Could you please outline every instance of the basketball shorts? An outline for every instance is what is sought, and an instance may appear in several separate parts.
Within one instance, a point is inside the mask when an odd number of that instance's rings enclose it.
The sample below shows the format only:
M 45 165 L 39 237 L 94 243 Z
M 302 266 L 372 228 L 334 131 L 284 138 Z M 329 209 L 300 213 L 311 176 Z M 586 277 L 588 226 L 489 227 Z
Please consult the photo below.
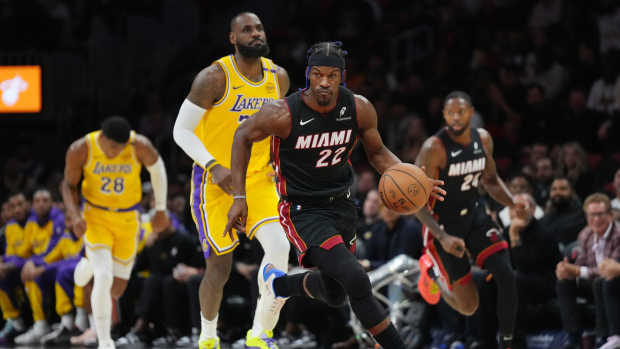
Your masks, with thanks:
M 86 202 L 83 207 L 83 213 L 86 224 L 86 232 L 84 238 L 84 242 L 88 249 L 95 250 L 103 248 L 111 250 L 112 257 L 115 265 L 115 269 L 131 269 L 136 256 L 138 238 L 140 229 L 140 219 L 138 210 L 133 210 L 125 212 L 115 212 L 95 207 Z
M 484 269 L 484 263 L 487 258 L 493 254 L 508 248 L 507 242 L 502 238 L 500 228 L 484 210 L 481 204 L 477 203 L 469 213 L 470 217 L 463 217 L 453 220 L 440 220 L 440 224 L 444 226 L 444 230 L 450 234 L 461 238 L 465 241 L 467 252 L 462 258 L 458 258 L 444 250 L 439 242 L 431 238 L 431 234 L 425 226 L 424 231 L 425 248 L 436 266 L 438 266 L 443 277 L 448 281 L 449 285 L 456 283 L 468 283 L 471 279 L 471 264 L 473 263 L 479 267 Z
M 197 229 L 205 258 L 209 258 L 212 254 L 223 255 L 232 252 L 239 243 L 237 232 L 233 232 L 232 237 L 224 232 L 228 219 L 228 212 L 233 202 L 232 196 L 228 195 L 217 185 L 212 181 L 211 174 L 198 165 L 194 164 L 192 174 L 191 199 L 191 213 Z M 257 230 L 264 224 L 278 221 L 277 207 L 279 198 L 273 177 L 268 175 L 272 172 L 271 166 L 266 166 L 264 170 L 250 175 L 246 178 L 246 199 L 248 207 L 248 216 L 246 222 L 246 235 L 249 239 L 253 238 Z
M 357 210 L 352 200 L 341 198 L 332 201 L 328 200 L 321 202 L 307 202 L 292 200 L 282 200 L 279 205 L 280 222 L 289 240 L 295 248 L 300 265 L 306 267 L 314 267 L 311 263 L 304 258 L 311 247 L 320 247 L 328 250 L 337 245 L 342 243 L 354 253 L 355 249 L 357 218 Z

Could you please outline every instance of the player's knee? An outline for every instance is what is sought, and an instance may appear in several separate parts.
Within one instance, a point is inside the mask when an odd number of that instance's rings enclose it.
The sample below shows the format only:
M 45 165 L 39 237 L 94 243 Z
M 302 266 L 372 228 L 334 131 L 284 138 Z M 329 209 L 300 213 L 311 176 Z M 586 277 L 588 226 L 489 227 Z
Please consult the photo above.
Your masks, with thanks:
M 325 301 L 328 305 L 328 306 L 336 308 L 346 305 L 346 293 L 342 287 L 341 287 L 333 289 L 326 292 Z
M 210 285 L 214 287 L 224 287 L 228 279 L 231 272 L 232 263 L 212 263 L 208 261 L 204 276 L 205 281 Z
M 369 279 L 366 272 L 356 260 L 355 264 L 352 264 L 348 271 L 344 271 L 339 277 L 340 281 L 346 290 L 347 294 L 354 299 L 364 298 L 371 294 L 372 294 L 372 287 Z
M 113 275 L 111 271 L 107 270 L 96 270 L 94 274 L 94 286 L 101 289 L 111 289 L 113 284 Z

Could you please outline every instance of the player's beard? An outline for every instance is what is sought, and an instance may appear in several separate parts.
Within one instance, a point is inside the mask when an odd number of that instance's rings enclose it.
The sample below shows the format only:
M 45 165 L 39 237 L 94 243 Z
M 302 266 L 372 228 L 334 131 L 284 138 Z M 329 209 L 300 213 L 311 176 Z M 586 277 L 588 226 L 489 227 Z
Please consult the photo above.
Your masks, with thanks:
M 267 42 L 265 42 L 261 45 L 257 46 L 248 46 L 238 43 L 237 44 L 237 48 L 239 52 L 243 57 L 248 58 L 253 58 L 264 57 L 268 55 L 270 51 L 270 48 Z
M 452 134 L 456 136 L 460 136 L 466 131 L 467 127 L 464 127 L 459 130 L 455 130 L 451 125 L 448 125 L 448 128 Z

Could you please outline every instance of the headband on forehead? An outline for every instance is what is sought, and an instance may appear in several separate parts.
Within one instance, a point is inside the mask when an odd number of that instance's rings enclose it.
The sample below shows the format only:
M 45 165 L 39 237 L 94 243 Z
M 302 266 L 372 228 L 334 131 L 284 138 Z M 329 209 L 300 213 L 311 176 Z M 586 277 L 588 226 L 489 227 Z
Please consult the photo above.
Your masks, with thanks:
M 345 69 L 345 61 L 343 57 L 336 56 L 332 56 L 317 54 L 318 55 L 313 55 L 309 57 L 308 62 L 308 66 L 325 66 L 336 67 L 341 69 Z

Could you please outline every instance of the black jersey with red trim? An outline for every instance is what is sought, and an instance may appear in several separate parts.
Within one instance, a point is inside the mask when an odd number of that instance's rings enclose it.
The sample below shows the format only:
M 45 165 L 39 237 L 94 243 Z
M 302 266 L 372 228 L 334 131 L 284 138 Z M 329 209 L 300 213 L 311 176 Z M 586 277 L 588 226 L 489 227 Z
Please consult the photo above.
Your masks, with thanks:
M 291 131 L 288 137 L 284 139 L 274 136 L 272 140 L 272 149 L 277 176 L 277 186 L 281 196 L 288 198 L 324 198 L 346 194 L 353 182 L 353 171 L 349 158 L 358 138 L 358 129 L 354 95 L 349 89 L 340 86 L 336 106 L 324 115 L 310 108 L 302 99 L 303 91 L 299 91 L 286 97 L 286 102 L 289 108 L 291 117 Z
M 442 128 L 435 136 L 439 138 L 443 143 L 445 148 L 447 161 L 445 168 L 439 170 L 438 178 L 444 181 L 444 188 L 448 193 L 443 202 L 439 201 L 435 202 L 433 209 L 438 218 L 439 223 L 445 224 L 457 222 L 470 213 L 474 209 L 475 205 L 479 198 L 478 188 L 482 174 L 486 165 L 486 156 L 478 130 L 473 128 L 470 130 L 471 138 L 471 142 L 465 146 L 454 142 L 448 135 L 446 128 Z

